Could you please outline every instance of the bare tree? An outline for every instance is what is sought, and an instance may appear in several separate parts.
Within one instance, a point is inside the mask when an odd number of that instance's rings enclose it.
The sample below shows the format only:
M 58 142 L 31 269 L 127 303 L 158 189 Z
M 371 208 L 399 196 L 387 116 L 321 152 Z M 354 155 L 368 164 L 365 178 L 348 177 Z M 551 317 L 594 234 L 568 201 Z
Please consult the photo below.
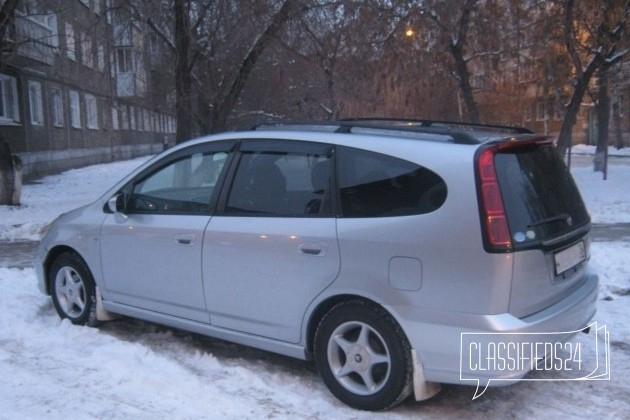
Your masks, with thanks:
M 471 82 L 471 76 L 466 55 L 466 51 L 471 25 L 471 19 L 479 0 L 448 1 L 437 0 L 423 4 L 423 15 L 427 17 L 435 24 L 437 31 L 441 33 L 443 41 L 442 48 L 446 47 L 450 53 L 454 64 L 454 75 L 458 81 L 459 87 L 465 103 L 469 121 L 476 123 L 480 122 L 480 117 L 477 105 L 473 93 Z
M 626 27 L 630 9 L 629 2 L 625 0 L 605 0 L 593 3 L 589 2 L 578 3 L 574 0 L 564 0 L 559 3 L 564 9 L 563 31 L 566 48 L 574 70 L 574 77 L 572 93 L 566 109 L 558 140 L 558 150 L 563 156 L 572 143 L 572 131 L 575 124 L 582 100 L 587 91 L 592 78 L 598 71 L 605 71 L 623 58 L 627 50 L 619 51 L 619 43 L 626 35 Z
M 196 132 L 209 133 L 226 129 L 228 118 L 237 104 L 249 78 L 259 59 L 293 11 L 298 10 L 299 0 L 272 0 L 261 2 L 214 0 L 176 0 L 172 3 L 162 2 L 160 8 L 148 7 L 146 3 L 129 0 L 129 4 L 137 18 L 146 21 L 149 26 L 168 46 L 175 57 L 174 73 L 178 124 L 176 138 L 178 143 L 191 138 Z

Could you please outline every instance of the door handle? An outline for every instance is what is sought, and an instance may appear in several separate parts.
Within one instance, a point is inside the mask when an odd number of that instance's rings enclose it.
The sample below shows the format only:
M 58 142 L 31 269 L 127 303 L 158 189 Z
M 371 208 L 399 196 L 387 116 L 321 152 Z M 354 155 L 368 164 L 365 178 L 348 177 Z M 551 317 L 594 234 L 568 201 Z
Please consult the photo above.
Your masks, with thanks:
M 311 243 L 306 243 L 298 246 L 299 252 L 306 255 L 317 256 L 325 256 L 327 248 L 325 244 Z
M 193 244 L 195 239 L 195 235 L 194 234 L 190 234 L 188 235 L 179 235 L 175 237 L 176 244 L 177 243 L 183 245 L 189 245 Z

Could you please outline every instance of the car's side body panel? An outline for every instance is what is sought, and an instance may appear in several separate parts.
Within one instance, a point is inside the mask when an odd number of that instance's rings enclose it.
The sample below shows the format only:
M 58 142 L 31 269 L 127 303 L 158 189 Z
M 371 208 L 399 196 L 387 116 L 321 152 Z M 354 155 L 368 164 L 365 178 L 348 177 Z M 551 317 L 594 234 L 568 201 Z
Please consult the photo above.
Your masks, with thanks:
M 335 280 L 339 271 L 340 262 L 335 218 L 298 218 L 215 216 L 210 223 L 204 239 L 203 256 L 203 282 L 208 311 L 213 325 L 219 327 L 262 336 L 291 343 L 303 343 L 302 322 L 305 309 L 311 301 Z

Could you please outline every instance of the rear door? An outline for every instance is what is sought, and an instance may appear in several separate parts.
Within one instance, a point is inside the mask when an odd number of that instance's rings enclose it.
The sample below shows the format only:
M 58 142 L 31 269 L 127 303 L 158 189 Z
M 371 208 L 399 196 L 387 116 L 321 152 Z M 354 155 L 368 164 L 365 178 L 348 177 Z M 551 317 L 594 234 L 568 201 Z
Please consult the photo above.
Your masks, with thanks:
M 217 214 L 211 220 L 204 238 L 203 255 L 203 278 L 205 295 L 212 325 L 289 342 L 299 342 L 303 316 L 310 302 L 336 279 L 340 264 L 336 233 L 336 220 L 332 213 L 331 197 L 332 173 L 332 149 L 329 145 L 303 142 L 268 140 L 242 141 L 239 161 L 229 190 L 222 197 Z

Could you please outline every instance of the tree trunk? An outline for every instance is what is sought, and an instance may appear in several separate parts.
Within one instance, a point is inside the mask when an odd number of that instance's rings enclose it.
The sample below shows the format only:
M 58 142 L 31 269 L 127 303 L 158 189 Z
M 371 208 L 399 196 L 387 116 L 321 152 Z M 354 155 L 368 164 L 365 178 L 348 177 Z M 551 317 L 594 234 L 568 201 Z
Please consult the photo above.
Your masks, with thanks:
M 190 65 L 190 50 L 189 9 L 187 0 L 174 0 L 175 26 L 175 46 L 176 56 L 175 77 L 176 99 L 176 111 L 177 123 L 176 142 L 179 143 L 188 140 L 192 137 L 192 108 L 191 104 L 192 82 Z
M 609 84 L 609 73 L 606 68 L 602 68 L 598 74 L 598 82 L 597 103 L 596 107 L 598 127 L 598 135 L 596 151 L 594 159 L 594 171 L 605 172 L 605 161 L 609 138 L 610 104 L 610 98 L 608 90 Z
M 612 106 L 614 128 L 616 140 L 616 147 L 618 150 L 624 147 L 621 125 L 620 106 L 619 102 L 620 100 L 617 94 Z
M 15 10 L 20 0 L 5 0 L 0 9 L 0 55 L 4 50 L 4 41 L 6 32 L 9 27 L 9 24 Z
M 472 87 L 470 83 L 470 75 L 467 66 L 460 48 L 453 46 L 451 50 L 459 50 L 452 52 L 456 62 L 456 69 L 459 79 L 460 90 L 461 89 L 469 120 L 469 122 L 476 123 L 480 123 L 480 117 L 476 103 L 472 91 Z
M 9 144 L 8 145 L 0 135 L 0 205 L 19 205 L 20 203 L 21 186 L 22 182 L 21 178 L 22 174 L 22 164 L 20 159 L 12 154 Z
M 562 157 L 565 155 L 567 150 L 572 142 L 572 131 L 577 119 L 581 103 L 586 92 L 590 81 L 596 70 L 600 67 L 603 60 L 601 56 L 597 55 L 587 67 L 585 71 L 580 73 L 576 80 L 575 86 L 565 114 L 558 139 L 558 151 Z
M 459 29 L 456 42 L 451 43 L 450 47 L 455 63 L 456 72 L 459 79 L 459 84 L 467 110 L 469 121 L 473 123 L 480 123 L 480 115 L 474 97 L 470 80 L 470 75 L 464 55 L 463 47 L 466 42 L 468 31 L 470 24 L 470 17 L 477 0 L 467 0 L 464 6 L 459 24 Z

